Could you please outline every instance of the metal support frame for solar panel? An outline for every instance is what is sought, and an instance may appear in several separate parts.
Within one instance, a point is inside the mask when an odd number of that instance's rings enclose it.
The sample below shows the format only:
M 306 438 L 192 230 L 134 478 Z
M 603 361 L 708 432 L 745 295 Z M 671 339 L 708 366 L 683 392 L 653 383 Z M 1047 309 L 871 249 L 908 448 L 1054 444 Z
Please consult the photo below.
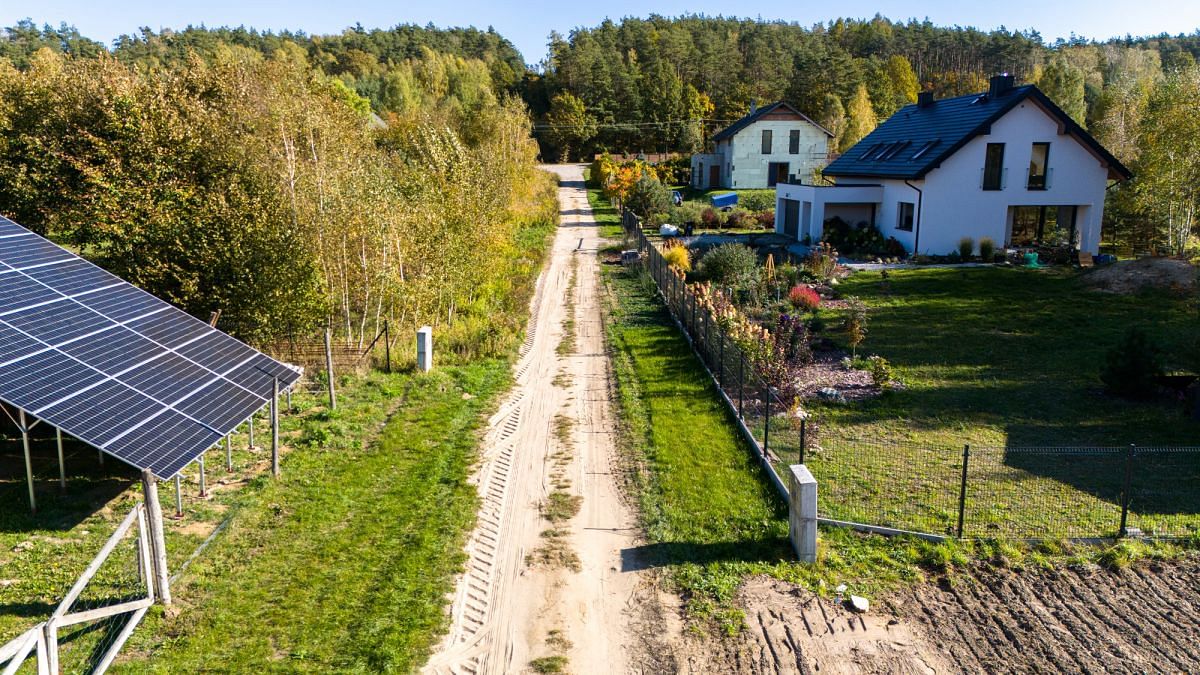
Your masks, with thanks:
M 301 369 L 279 362 L 7 219 L 0 216 L 0 400 L 7 404 L 139 469 L 150 470 L 158 479 L 169 479 L 272 401 L 274 383 L 287 392 L 301 377 Z

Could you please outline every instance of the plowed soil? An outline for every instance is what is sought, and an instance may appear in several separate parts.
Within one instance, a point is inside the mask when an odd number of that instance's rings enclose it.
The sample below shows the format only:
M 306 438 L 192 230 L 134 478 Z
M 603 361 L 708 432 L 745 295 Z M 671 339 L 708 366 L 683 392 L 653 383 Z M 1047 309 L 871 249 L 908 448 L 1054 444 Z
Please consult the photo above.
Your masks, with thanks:
M 866 614 L 854 614 L 833 601 L 772 579 L 751 579 L 740 592 L 739 603 L 746 611 L 748 628 L 735 638 L 698 640 L 684 650 L 687 656 L 681 659 L 687 672 L 802 673 L 1085 672 L 1089 673 L 1200 672 L 1200 557 L 1176 562 L 1142 563 L 1117 571 L 1088 567 L 1036 573 L 989 569 L 910 587 L 883 598 Z

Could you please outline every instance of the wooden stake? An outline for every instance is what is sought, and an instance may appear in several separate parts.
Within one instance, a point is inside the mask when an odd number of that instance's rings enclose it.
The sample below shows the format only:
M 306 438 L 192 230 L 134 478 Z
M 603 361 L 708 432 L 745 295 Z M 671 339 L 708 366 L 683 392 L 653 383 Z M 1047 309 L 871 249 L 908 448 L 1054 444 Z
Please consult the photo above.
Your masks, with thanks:
M 336 409 L 336 396 L 334 380 L 334 373 L 331 346 L 331 330 L 327 327 L 325 331 L 324 341 L 325 349 L 327 371 L 329 406 L 331 410 Z
M 149 469 L 142 471 L 142 480 L 147 514 L 149 521 L 152 573 L 154 593 L 164 605 L 170 605 L 171 601 L 162 515 L 157 488 L 157 481 Z

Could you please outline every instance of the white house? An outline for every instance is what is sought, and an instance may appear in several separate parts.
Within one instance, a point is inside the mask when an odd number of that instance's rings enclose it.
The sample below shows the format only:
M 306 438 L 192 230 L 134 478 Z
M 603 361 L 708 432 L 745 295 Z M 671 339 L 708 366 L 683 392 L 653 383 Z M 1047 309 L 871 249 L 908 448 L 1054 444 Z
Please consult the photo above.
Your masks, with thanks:
M 750 113 L 713 136 L 714 152 L 693 155 L 691 162 L 692 186 L 698 189 L 723 188 L 745 189 L 773 187 L 795 175 L 805 181 L 828 162 L 829 144 L 832 134 L 787 103 L 779 102 L 760 108 L 752 104 Z
M 824 176 L 836 179 L 836 186 L 780 184 L 777 188 L 776 231 L 802 240 L 820 240 L 825 222 L 837 215 L 854 226 L 863 221 L 874 225 L 887 237 L 894 237 L 910 252 L 940 255 L 956 250 L 961 237 L 991 238 L 998 247 L 1067 246 L 1094 254 L 1098 252 L 1105 196 L 1109 182 L 1129 179 L 1131 172 L 1032 84 L 1014 88 L 1011 75 L 991 77 L 989 92 L 938 101 L 927 92 L 920 95 L 918 103 L 904 107 L 823 171 Z

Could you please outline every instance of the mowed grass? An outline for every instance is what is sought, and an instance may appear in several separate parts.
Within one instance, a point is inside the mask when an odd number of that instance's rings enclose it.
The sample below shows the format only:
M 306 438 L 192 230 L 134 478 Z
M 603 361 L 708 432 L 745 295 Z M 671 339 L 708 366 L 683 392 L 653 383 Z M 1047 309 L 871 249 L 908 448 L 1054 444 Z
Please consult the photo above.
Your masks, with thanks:
M 153 613 L 135 635 L 119 670 L 123 672 L 198 672 L 215 667 L 226 672 L 289 670 L 381 672 L 414 670 L 422 664 L 445 625 L 444 597 L 463 561 L 463 541 L 473 522 L 478 496 L 466 480 L 475 455 L 483 414 L 510 381 L 507 362 L 493 361 L 422 375 L 372 375 L 366 386 L 372 394 L 347 403 L 328 418 L 339 423 L 331 436 L 315 430 L 324 447 L 288 456 L 282 477 L 243 497 L 238 515 L 206 554 L 197 559 L 174 591 L 183 600 L 179 609 Z M 364 443 L 372 434 L 365 427 L 383 422 L 378 410 L 395 410 L 374 440 Z
M 869 334 L 860 352 L 881 354 L 891 362 L 906 388 L 861 405 L 829 408 L 825 411 L 841 434 L 960 447 L 964 444 L 1013 446 L 1052 445 L 1198 444 L 1200 423 L 1189 419 L 1181 405 L 1123 400 L 1105 394 L 1099 377 L 1107 352 L 1131 326 L 1140 328 L 1165 350 L 1169 365 L 1183 367 L 1200 325 L 1194 300 L 1162 292 L 1120 295 L 1089 290 L 1080 273 L 1003 268 L 896 270 L 885 284 L 878 272 L 855 273 L 838 288 L 842 296 L 859 295 L 871 308 Z
M 1200 326 L 1190 300 L 1164 292 L 1125 296 L 1091 291 L 1075 271 L 984 268 L 893 271 L 886 283 L 878 272 L 857 272 L 839 287 L 840 294 L 861 296 L 871 309 L 868 338 L 859 351 L 888 358 L 904 387 L 875 399 L 843 405 L 812 404 L 820 430 L 813 432 L 820 447 L 805 458 L 821 484 L 822 508 L 830 517 L 941 534 L 955 533 L 963 446 L 972 446 L 964 535 L 978 537 L 1095 537 L 1115 534 L 1119 528 L 1124 454 L 1054 456 L 1020 449 L 1030 446 L 1111 446 L 1200 445 L 1200 424 L 1189 418 L 1183 405 L 1169 401 L 1128 401 L 1105 394 L 1099 376 L 1108 351 L 1131 325 L 1145 330 L 1166 351 L 1168 362 L 1182 367 Z M 1151 534 L 1189 535 L 1200 527 L 1200 453 L 1135 458 L 1131 524 Z M 772 428 L 772 449 L 786 461 L 796 461 L 797 438 L 782 424 Z

